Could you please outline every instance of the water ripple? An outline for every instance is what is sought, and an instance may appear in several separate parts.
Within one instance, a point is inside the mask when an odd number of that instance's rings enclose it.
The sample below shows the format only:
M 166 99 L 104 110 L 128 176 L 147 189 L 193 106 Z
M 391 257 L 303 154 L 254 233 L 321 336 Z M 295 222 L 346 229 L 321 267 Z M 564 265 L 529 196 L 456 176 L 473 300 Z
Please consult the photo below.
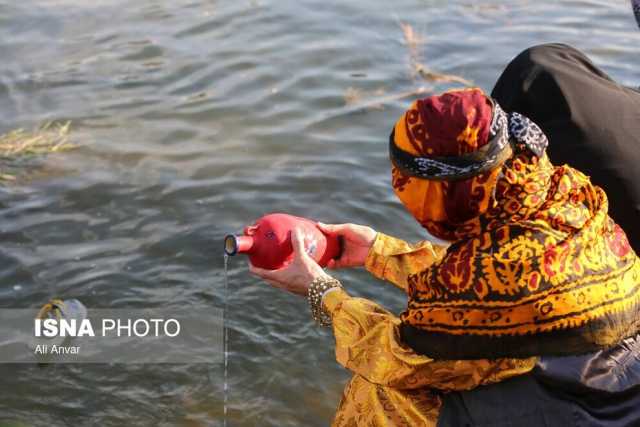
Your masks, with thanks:
M 0 1 L 0 105 L 0 130 L 36 126 L 47 120 L 73 120 L 73 133 L 83 144 L 77 151 L 42 159 L 28 179 L 0 190 L 0 306 L 36 307 L 52 296 L 80 298 L 89 307 L 222 306 L 222 276 L 221 238 L 269 211 L 285 211 L 329 222 L 356 221 L 411 240 L 420 237 L 420 228 L 401 207 L 391 192 L 385 139 L 399 114 L 415 96 L 393 97 L 422 87 L 435 92 L 451 86 L 415 80 L 410 70 L 410 56 L 399 24 L 406 21 L 426 38 L 421 50 L 425 64 L 440 72 L 458 74 L 489 90 L 508 60 L 529 45 L 554 41 L 570 43 L 586 51 L 604 69 L 625 84 L 638 86 L 637 59 L 640 55 L 640 36 L 626 1 L 574 0 L 564 2 L 403 0 L 396 2 L 341 2 L 329 5 L 318 0 L 218 2 L 207 0 L 179 0 L 172 2 L 109 0 L 40 0 L 37 4 Z M 248 275 L 244 258 L 230 261 L 230 426 L 323 426 L 329 424 L 348 374 L 334 362 L 332 335 L 313 326 L 303 299 L 281 293 Z M 167 426 L 220 425 L 222 410 L 221 366 L 215 364 L 192 366 L 0 366 L 5 383 L 0 391 L 1 416 L 43 426 L 43 420 L 60 420 L 60 424 Z M 343 272 L 338 275 L 352 293 L 376 300 L 396 312 L 402 310 L 406 296 L 360 272 Z M 348 101 L 348 92 L 362 94 L 359 102 Z

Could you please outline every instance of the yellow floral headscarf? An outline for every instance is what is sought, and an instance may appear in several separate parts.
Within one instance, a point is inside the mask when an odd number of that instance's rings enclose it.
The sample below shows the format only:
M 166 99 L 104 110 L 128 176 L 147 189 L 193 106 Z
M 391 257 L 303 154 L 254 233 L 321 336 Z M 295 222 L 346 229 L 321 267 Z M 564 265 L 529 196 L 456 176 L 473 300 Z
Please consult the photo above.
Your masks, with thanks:
M 393 169 L 393 189 L 410 212 L 434 235 L 454 242 L 443 259 L 428 269 L 409 278 L 409 304 L 403 315 L 401 332 L 404 341 L 419 352 L 441 359 L 465 359 L 584 353 L 612 345 L 638 332 L 640 300 L 640 265 L 623 232 L 607 215 L 608 203 L 604 190 L 591 184 L 585 175 L 567 166 L 554 167 L 542 151 L 532 150 L 531 134 L 509 122 L 509 157 L 494 168 L 464 179 L 426 179 L 407 173 L 396 165 Z M 396 124 L 391 143 L 417 157 L 449 158 L 479 150 L 489 144 L 491 119 L 486 119 L 486 107 L 492 105 L 478 88 L 417 101 Z M 512 138 L 514 132 L 523 138 Z

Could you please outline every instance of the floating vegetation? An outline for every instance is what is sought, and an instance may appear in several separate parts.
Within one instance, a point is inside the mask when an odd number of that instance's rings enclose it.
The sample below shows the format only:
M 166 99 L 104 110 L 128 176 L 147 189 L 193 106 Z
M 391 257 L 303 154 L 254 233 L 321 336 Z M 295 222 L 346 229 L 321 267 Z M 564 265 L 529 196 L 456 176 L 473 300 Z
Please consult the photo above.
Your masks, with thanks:
M 509 7 L 505 5 L 489 4 L 484 4 L 477 2 L 470 2 L 468 3 L 462 3 L 460 6 L 473 12 L 480 15 L 492 15 L 497 13 L 501 13 L 503 14 L 509 12 Z
M 425 65 L 423 55 L 424 50 L 423 47 L 426 42 L 426 37 L 418 32 L 409 24 L 404 22 L 400 22 L 400 26 L 403 32 L 404 40 L 408 50 L 409 56 L 410 71 L 413 78 L 419 77 L 422 80 L 435 83 L 455 83 L 467 86 L 472 86 L 473 82 L 460 76 L 442 73 L 433 70 Z M 344 94 L 345 107 L 376 109 L 382 109 L 384 104 L 398 100 L 426 94 L 430 92 L 434 89 L 429 86 L 421 86 L 415 89 L 398 93 L 387 94 L 384 88 L 379 88 L 372 91 L 367 91 L 353 87 L 349 87 Z M 351 74 L 352 77 L 359 77 L 364 76 L 363 74 Z
M 429 69 L 423 64 L 417 63 L 414 67 L 415 73 L 424 79 L 428 81 L 439 83 L 459 83 L 468 86 L 472 86 L 473 84 L 471 81 L 457 75 L 445 74 L 433 71 Z
M 381 87 L 372 92 L 365 92 L 364 90 L 353 87 L 349 87 L 344 94 L 345 106 L 353 106 L 362 103 L 363 100 L 373 97 L 382 97 L 385 93 L 385 89 Z
M 5 158 L 13 158 L 25 156 L 37 155 L 66 150 L 71 148 L 75 145 L 68 143 L 68 138 L 70 127 L 70 121 L 63 124 L 48 123 L 33 131 L 26 131 L 22 129 L 15 130 L 0 136 L 0 157 Z
M 421 46 L 426 43 L 426 38 L 414 30 L 412 26 L 408 23 L 400 22 L 400 25 L 403 32 L 404 38 L 410 54 L 410 59 L 412 63 L 420 63 L 423 59 L 422 54 L 422 50 Z
M 49 122 L 33 131 L 27 131 L 23 129 L 17 129 L 0 136 L 0 182 L 16 181 L 16 174 L 20 172 L 21 164 L 26 160 L 42 156 L 47 154 L 69 150 L 75 147 L 74 143 L 69 142 L 70 121 L 62 124 Z
M 382 109 L 385 104 L 398 100 L 412 97 L 413 96 L 425 94 L 431 90 L 431 88 L 421 86 L 416 89 L 387 95 L 383 87 L 371 92 L 367 92 L 350 86 L 346 91 L 344 97 L 346 107 L 353 107 L 375 109 Z
M 418 77 L 426 81 L 437 83 L 458 83 L 467 86 L 472 86 L 473 82 L 462 77 L 455 75 L 442 73 L 432 70 L 424 64 L 423 52 L 422 45 L 426 43 L 426 38 L 416 31 L 409 23 L 400 22 L 400 24 L 409 53 L 409 58 L 411 74 L 413 78 Z

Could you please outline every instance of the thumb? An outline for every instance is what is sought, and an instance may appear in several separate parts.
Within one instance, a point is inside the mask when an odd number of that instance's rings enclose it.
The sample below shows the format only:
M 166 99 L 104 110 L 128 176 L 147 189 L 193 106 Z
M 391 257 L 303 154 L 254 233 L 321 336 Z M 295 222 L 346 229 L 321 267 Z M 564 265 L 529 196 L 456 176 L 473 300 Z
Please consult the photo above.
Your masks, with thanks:
M 320 223 L 321 222 L 317 223 L 318 228 L 326 234 L 336 234 L 340 233 L 343 229 L 345 225 L 332 224 L 328 224 Z
M 295 228 L 291 233 L 291 241 L 293 249 L 294 254 L 298 257 L 306 255 L 304 244 L 304 236 L 300 228 Z

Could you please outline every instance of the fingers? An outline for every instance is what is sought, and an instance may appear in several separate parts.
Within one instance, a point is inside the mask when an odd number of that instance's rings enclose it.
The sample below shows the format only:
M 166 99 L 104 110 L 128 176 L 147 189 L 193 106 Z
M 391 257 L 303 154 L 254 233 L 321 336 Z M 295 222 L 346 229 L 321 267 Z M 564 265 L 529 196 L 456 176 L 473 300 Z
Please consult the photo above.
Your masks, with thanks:
M 351 267 L 349 261 L 342 258 L 338 259 L 334 259 L 329 261 L 326 267 L 332 270 L 336 270 Z
M 248 263 L 249 271 L 253 274 L 262 278 L 266 279 L 268 275 L 269 271 L 264 269 L 259 268 L 254 266 L 250 263 Z
M 271 285 L 275 287 L 282 287 L 281 283 L 277 279 L 279 270 L 269 270 L 256 267 L 252 264 L 248 262 L 249 271 L 253 274 L 259 277 Z
M 274 281 L 272 280 L 266 280 L 265 278 L 265 282 L 266 282 L 273 287 L 279 289 L 287 289 L 279 282 Z
M 269 281 L 269 280 L 273 281 L 277 280 L 277 275 L 279 271 L 280 270 L 269 270 L 256 267 L 249 263 L 249 270 L 252 274 L 256 275 L 265 280 Z
M 317 225 L 320 229 L 322 231 L 326 234 L 337 234 L 341 232 L 345 228 L 346 224 L 326 224 L 318 222 Z
M 286 284 L 282 282 L 280 277 L 280 273 L 282 269 L 278 270 L 268 270 L 255 267 L 249 263 L 249 271 L 259 277 L 270 285 L 275 288 L 281 289 L 288 290 Z
M 317 225 L 320 230 L 326 233 L 333 233 L 335 225 L 323 224 L 325 223 L 318 222 Z
M 345 263 L 342 259 L 331 259 L 327 264 L 327 268 L 335 270 L 335 269 L 339 269 L 344 268 L 346 264 Z

